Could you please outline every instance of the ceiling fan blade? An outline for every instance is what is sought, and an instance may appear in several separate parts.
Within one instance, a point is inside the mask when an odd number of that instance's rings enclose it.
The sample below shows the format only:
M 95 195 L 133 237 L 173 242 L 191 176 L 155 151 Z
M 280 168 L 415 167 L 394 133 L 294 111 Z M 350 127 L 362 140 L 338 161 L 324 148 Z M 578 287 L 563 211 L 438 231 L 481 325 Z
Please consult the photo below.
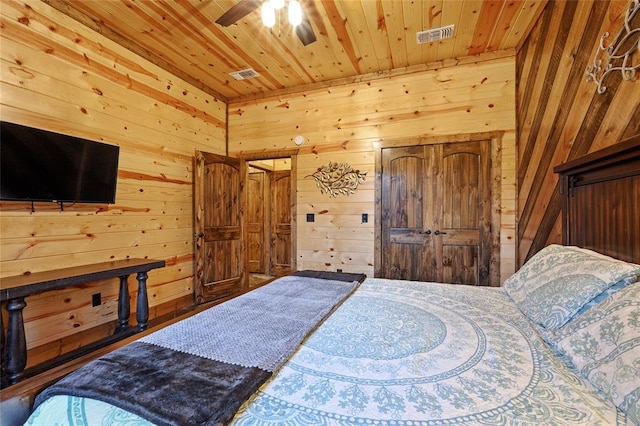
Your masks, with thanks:
M 317 40 L 313 29 L 310 21 L 307 15 L 303 14 L 302 22 L 296 27 L 295 31 L 297 35 L 303 44 L 305 46 L 309 45 Z
M 233 6 L 226 12 L 215 21 L 218 24 L 222 26 L 229 26 L 235 23 L 259 7 L 261 2 L 257 0 L 241 0 Z

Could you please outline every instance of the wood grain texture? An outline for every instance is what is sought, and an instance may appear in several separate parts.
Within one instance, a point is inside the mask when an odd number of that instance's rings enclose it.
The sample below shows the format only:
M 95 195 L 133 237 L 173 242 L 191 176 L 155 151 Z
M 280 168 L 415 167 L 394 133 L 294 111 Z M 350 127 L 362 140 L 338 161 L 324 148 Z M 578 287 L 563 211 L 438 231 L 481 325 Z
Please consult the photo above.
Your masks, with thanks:
M 246 182 L 248 175 L 246 162 L 240 159 L 204 152 L 196 151 L 195 166 L 194 191 L 196 270 L 195 279 L 196 299 L 198 304 L 235 296 L 245 289 L 248 264 L 246 260 L 246 244 L 248 237 L 245 215 L 247 203 Z
M 248 239 L 246 248 L 248 263 L 248 272 L 253 273 L 267 273 L 266 267 L 268 258 L 268 234 L 265 230 L 265 224 L 269 224 L 266 214 L 270 209 L 270 205 L 265 204 L 266 197 L 270 192 L 265 184 L 265 177 L 266 173 L 262 170 L 250 170 L 247 182 L 247 229 Z
M 491 0 L 419 0 L 371 0 L 301 1 L 318 41 L 304 47 L 286 22 L 270 31 L 262 25 L 259 8 L 226 28 L 214 23 L 239 0 L 226 0 L 201 2 L 160 0 L 148 2 L 133 2 L 125 0 L 99 1 L 43 0 L 48 4 L 194 86 L 225 102 L 236 102 L 241 98 L 260 97 L 275 90 L 304 91 L 311 85 L 322 84 L 327 87 L 337 81 L 381 74 L 410 67 L 422 67 L 464 57 L 513 50 L 520 46 L 546 4 L 546 0 L 520 0 L 507 2 Z M 454 38 L 418 45 L 415 40 L 417 32 L 451 24 L 455 25 Z M 252 67 L 260 74 L 258 78 L 236 81 L 228 73 Z
M 498 213 L 493 207 L 501 198 L 498 182 L 501 175 L 499 149 L 491 147 L 500 141 L 488 139 L 471 142 L 454 142 L 383 149 L 381 167 L 377 167 L 376 186 L 381 187 L 381 201 L 375 215 L 380 217 L 381 241 L 376 240 L 376 250 L 381 252 L 375 271 L 376 276 L 391 278 L 482 285 L 499 285 L 499 264 L 498 235 L 492 231 L 501 229 Z
M 291 174 L 291 170 L 282 170 L 271 173 L 271 201 L 270 205 L 272 209 L 271 216 L 271 230 L 270 235 L 271 239 L 270 256 L 270 274 L 277 276 L 291 271 L 292 259 L 293 254 L 292 251 L 292 219 L 292 197 Z
M 301 133 L 307 141 L 298 148 L 297 208 L 297 260 L 299 269 L 343 270 L 347 272 L 363 272 L 372 276 L 376 260 L 374 248 L 376 152 L 382 147 L 401 146 L 475 140 L 483 132 L 502 141 L 495 148 L 504 168 L 498 184 L 501 196 L 491 209 L 501 215 L 500 248 L 494 248 L 500 261 L 498 274 L 502 281 L 512 273 L 515 265 L 515 228 L 516 202 L 515 179 L 516 166 L 515 121 L 515 63 L 512 57 L 389 77 L 376 80 L 273 96 L 251 101 L 246 100 L 229 104 L 229 137 L 231 153 L 235 155 L 276 152 L 293 146 L 293 136 Z M 355 169 L 367 172 L 367 178 L 354 194 L 332 198 L 321 194 L 310 175 L 322 165 L 331 161 L 346 162 Z M 314 213 L 316 222 L 306 222 L 306 213 Z M 361 213 L 369 214 L 368 224 L 361 223 Z
M 620 75 L 611 74 L 606 83 L 608 90 L 603 94 L 597 94 L 595 83 L 585 81 L 585 67 L 591 64 L 603 32 L 616 33 L 628 1 L 608 1 L 567 2 L 557 1 L 550 2 L 519 53 L 517 58 L 519 80 L 518 91 L 518 137 L 519 141 L 518 160 L 518 200 L 519 210 L 518 233 L 518 266 L 522 264 L 540 249 L 551 243 L 561 243 L 560 225 L 561 201 L 558 185 L 558 177 L 553 172 L 554 166 L 610 145 L 640 132 L 638 117 L 640 101 L 640 86 L 637 82 L 621 81 Z
M 219 153 L 225 152 L 226 105 L 198 88 L 179 79 L 39 1 L 3 1 L 0 10 L 1 39 L 0 60 L 0 114 L 4 120 L 121 146 L 116 203 L 111 205 L 66 205 L 62 213 L 55 204 L 35 203 L 35 213 L 30 212 L 31 204 L 0 202 L 0 273 L 3 277 L 129 258 L 152 258 L 164 260 L 168 266 L 161 271 L 151 271 L 147 282 L 151 318 L 165 313 L 166 306 L 179 309 L 193 302 L 193 209 L 192 184 L 193 156 L 196 148 Z M 111 332 L 111 325 L 117 318 L 117 297 L 118 279 L 28 297 L 24 315 L 29 356 L 41 363 L 48 355 L 62 353 Z M 91 307 L 93 293 L 102 293 L 102 305 Z M 135 299 L 131 304 L 135 316 Z
M 637 219 L 637 207 L 640 203 L 640 133 L 631 138 L 555 167 L 554 172 L 559 174 L 562 203 L 562 244 L 576 245 L 594 250 L 629 262 L 640 263 L 640 224 Z

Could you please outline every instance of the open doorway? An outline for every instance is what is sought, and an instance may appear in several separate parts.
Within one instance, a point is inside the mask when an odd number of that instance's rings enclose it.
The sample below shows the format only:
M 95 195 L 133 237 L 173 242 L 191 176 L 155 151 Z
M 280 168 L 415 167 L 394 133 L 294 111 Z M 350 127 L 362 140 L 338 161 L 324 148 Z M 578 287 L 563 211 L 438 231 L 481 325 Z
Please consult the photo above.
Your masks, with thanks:
M 295 182 L 292 178 L 292 157 L 270 159 L 252 160 L 247 162 L 247 213 L 246 217 L 247 231 L 247 254 L 249 278 L 249 287 L 257 286 L 288 273 L 295 268 L 295 258 L 293 231 L 295 200 L 293 187 Z

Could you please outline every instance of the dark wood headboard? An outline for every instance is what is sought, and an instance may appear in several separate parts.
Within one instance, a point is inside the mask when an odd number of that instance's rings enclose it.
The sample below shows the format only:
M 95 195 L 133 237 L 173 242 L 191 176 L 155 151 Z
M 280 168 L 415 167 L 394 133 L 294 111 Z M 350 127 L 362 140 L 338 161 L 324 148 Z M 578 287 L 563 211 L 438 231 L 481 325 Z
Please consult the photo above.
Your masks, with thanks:
M 560 174 L 560 192 L 563 199 L 562 222 L 563 244 L 588 248 L 619 259 L 640 264 L 640 134 L 598 151 L 555 167 L 553 171 Z

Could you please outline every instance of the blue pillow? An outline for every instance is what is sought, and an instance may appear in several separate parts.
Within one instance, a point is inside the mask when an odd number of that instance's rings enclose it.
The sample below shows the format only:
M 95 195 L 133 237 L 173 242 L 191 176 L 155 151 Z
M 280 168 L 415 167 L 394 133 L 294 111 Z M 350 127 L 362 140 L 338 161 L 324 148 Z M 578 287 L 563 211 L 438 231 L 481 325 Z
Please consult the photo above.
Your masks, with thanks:
M 519 270 L 504 282 L 504 287 L 507 293 L 514 301 L 520 310 L 534 323 L 546 329 L 551 330 L 561 327 L 569 321 L 588 303 L 609 288 L 615 285 L 621 287 L 636 281 L 640 274 L 640 265 L 620 261 L 593 251 L 572 246 L 550 245 L 539 251 Z
M 547 332 L 546 337 L 550 344 L 575 371 L 592 384 L 599 392 L 627 414 L 627 418 L 640 424 L 640 282 L 636 282 L 607 297 L 594 307 L 560 329 Z

